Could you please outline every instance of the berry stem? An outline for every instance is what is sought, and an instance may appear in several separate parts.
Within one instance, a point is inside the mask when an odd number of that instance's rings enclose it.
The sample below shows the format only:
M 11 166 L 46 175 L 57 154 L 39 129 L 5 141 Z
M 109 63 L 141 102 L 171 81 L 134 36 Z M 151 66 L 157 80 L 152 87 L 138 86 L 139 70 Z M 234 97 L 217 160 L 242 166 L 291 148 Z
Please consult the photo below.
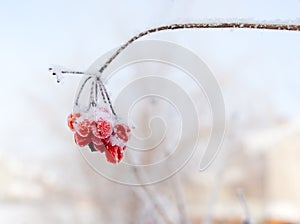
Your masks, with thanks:
M 105 103 L 107 103 L 106 98 L 104 94 L 104 91 L 101 82 L 100 84 L 100 79 L 101 78 L 97 77 L 97 83 L 99 87 L 104 104 Z
M 104 92 L 105 96 L 104 100 L 106 98 L 110 107 L 111 111 L 114 116 L 116 116 L 116 114 L 111 102 L 109 95 L 103 83 L 99 77 L 99 81 L 101 89 L 102 97 L 103 95 L 102 89 Z
M 75 105 L 78 106 L 79 105 L 78 102 L 81 94 L 84 88 L 84 87 L 88 81 L 88 80 L 92 78 L 91 76 L 90 76 L 86 78 L 83 82 L 79 90 L 75 101 Z

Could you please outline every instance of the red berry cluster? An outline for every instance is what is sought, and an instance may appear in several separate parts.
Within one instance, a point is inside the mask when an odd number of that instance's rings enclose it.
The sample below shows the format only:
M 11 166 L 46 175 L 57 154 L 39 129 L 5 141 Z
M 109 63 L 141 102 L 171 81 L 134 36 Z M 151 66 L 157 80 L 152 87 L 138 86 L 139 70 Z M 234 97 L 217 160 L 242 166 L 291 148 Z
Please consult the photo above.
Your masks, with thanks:
M 70 114 L 68 117 L 68 125 L 70 129 L 74 132 L 75 143 L 81 147 L 87 146 L 88 145 L 92 151 L 98 151 L 102 153 L 105 153 L 107 161 L 113 163 L 117 163 L 121 161 L 124 155 L 124 151 L 126 148 L 126 142 L 128 141 L 130 132 L 130 128 L 126 125 L 122 123 L 114 122 L 111 115 L 107 109 L 100 107 L 96 116 L 95 117 L 95 113 L 92 117 L 85 113 L 84 114 L 78 113 Z

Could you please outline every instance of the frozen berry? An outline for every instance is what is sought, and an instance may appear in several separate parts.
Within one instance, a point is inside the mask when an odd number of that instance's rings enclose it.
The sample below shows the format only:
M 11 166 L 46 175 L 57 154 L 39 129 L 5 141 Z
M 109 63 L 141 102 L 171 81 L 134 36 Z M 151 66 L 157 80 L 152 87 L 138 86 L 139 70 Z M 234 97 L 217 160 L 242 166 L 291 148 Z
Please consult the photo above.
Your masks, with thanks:
M 95 137 L 98 137 L 102 139 L 108 138 L 111 135 L 112 131 L 112 127 L 111 123 L 106 120 L 105 120 L 102 118 L 100 118 L 96 123 L 95 127 L 94 125 L 92 130 Z
M 110 142 L 110 137 L 102 139 L 102 143 L 105 145 L 108 145 Z
M 81 117 L 80 116 L 80 113 L 76 113 L 74 114 L 70 114 L 68 117 L 68 127 L 72 130 L 70 131 L 74 131 L 75 130 L 74 125 L 76 122 L 77 118 Z
M 83 137 L 87 137 L 91 132 L 91 122 L 88 120 L 86 119 L 84 120 L 79 123 L 78 124 L 76 128 L 77 128 L 77 133 Z
M 108 161 L 112 163 L 116 163 L 120 162 L 123 157 L 124 153 L 123 155 L 123 147 L 116 145 L 113 146 L 109 143 L 110 144 L 106 145 L 106 149 L 105 153 L 107 160 Z
M 103 143 L 102 139 L 93 135 L 91 136 L 91 140 L 94 144 L 99 145 L 103 145 Z
M 106 148 L 103 144 L 99 145 L 94 144 L 94 148 L 102 153 L 106 150 Z
M 75 143 L 80 146 L 82 147 L 88 145 L 91 141 L 90 137 L 89 136 L 85 137 L 83 137 L 77 133 L 74 134 Z
M 118 138 L 124 140 L 122 141 L 127 142 L 129 138 L 130 130 L 130 129 L 127 125 L 123 124 L 117 124 L 116 126 L 115 124 L 114 130 Z

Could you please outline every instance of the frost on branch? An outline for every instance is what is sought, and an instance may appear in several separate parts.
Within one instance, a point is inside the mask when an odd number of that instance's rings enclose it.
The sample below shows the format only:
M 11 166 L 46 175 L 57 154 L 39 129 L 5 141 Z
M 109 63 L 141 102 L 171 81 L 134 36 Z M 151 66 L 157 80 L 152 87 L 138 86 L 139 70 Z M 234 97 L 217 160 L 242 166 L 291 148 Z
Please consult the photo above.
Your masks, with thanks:
M 64 67 L 58 65 L 54 65 L 49 68 L 49 72 L 50 71 L 52 75 L 56 76 L 57 82 L 58 83 L 59 83 L 63 80 L 64 76 L 68 74 L 68 75 L 73 74 L 79 75 L 83 75 L 85 74 L 84 72 L 74 71 L 71 70 Z
M 61 82 L 63 78 L 63 74 L 62 71 L 66 71 L 66 69 L 61 66 L 55 65 L 53 67 L 52 65 L 49 69 L 49 70 L 52 74 L 52 75 L 56 76 L 57 82 L 58 83 L 60 83 Z

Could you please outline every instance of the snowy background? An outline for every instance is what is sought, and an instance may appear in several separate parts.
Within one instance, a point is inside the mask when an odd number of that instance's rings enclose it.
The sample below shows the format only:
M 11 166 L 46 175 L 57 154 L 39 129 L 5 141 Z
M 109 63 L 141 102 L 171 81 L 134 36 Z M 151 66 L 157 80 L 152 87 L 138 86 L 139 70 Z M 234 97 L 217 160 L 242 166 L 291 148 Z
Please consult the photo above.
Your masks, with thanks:
M 171 23 L 204 21 L 208 19 L 227 20 L 241 18 L 251 21 L 300 21 L 300 0 L 239 1 L 235 0 L 223 1 L 170 1 L 77 1 L 13 1 L 0 2 L 0 62 L 1 68 L 0 97 L 1 102 L 0 125 L 1 142 L 0 153 L 0 223 L 160 223 L 164 218 L 152 206 L 142 189 L 134 189 L 112 183 L 93 172 L 74 148 L 72 137 L 66 126 L 66 118 L 72 108 L 73 97 L 79 81 L 76 77 L 68 80 L 58 86 L 47 70 L 50 65 L 57 64 L 79 70 L 86 70 L 95 59 L 124 42 L 132 36 L 149 28 Z M 299 131 L 300 93 L 299 84 L 300 34 L 295 32 L 239 30 L 185 30 L 158 33 L 144 38 L 172 41 L 193 51 L 209 66 L 223 88 L 230 134 L 223 148 L 243 149 L 242 157 L 248 162 L 225 169 L 226 164 L 220 159 L 206 173 L 188 172 L 191 167 L 186 168 L 184 177 L 177 175 L 179 179 L 152 187 L 153 198 L 166 209 L 165 213 L 176 223 L 185 217 L 192 223 L 199 223 L 211 214 L 216 220 L 223 219 L 227 211 L 222 204 L 231 204 L 233 220 L 244 216 L 234 192 L 235 187 L 245 187 L 255 219 L 262 220 L 272 217 L 299 222 L 300 192 L 290 190 L 288 186 L 295 185 L 300 174 L 288 172 L 290 178 L 276 176 L 269 169 L 287 169 L 277 158 L 285 160 L 286 152 L 275 157 L 270 150 L 262 150 L 262 148 L 274 149 L 273 140 L 293 142 L 286 147 L 299 149 Z M 181 199 L 169 197 L 166 190 L 170 184 L 180 185 L 182 195 Z M 184 200 L 186 214 L 178 214 L 174 201 Z M 215 183 L 214 176 L 222 175 L 229 183 Z M 230 196 L 218 197 L 220 189 L 227 189 Z M 275 189 L 268 185 L 278 185 L 284 180 L 289 182 Z M 300 158 L 291 149 L 288 158 Z M 245 179 L 252 171 L 255 179 Z M 297 169 L 295 164 L 287 163 L 291 169 Z M 265 173 L 267 177 L 256 176 L 260 173 Z M 190 191 L 195 197 L 187 195 Z M 293 192 L 291 196 L 285 192 Z

